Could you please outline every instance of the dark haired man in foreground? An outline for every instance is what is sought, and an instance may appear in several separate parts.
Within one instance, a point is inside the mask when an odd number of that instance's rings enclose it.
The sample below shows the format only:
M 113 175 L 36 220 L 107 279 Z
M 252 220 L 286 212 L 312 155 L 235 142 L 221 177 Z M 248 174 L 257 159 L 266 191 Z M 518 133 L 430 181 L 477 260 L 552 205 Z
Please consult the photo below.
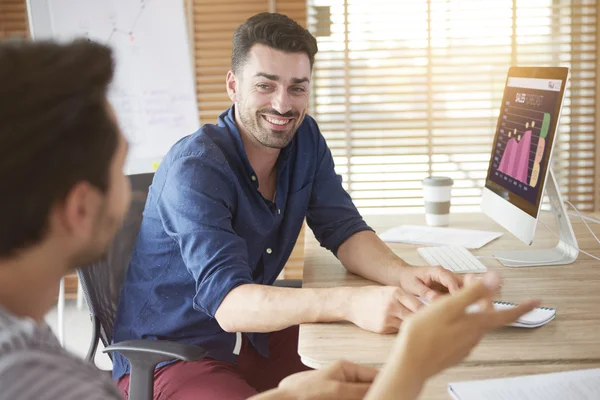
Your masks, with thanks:
M 32 400 L 119 399 L 120 395 L 112 383 L 92 365 L 71 355 L 64 350 L 42 319 L 55 302 L 61 277 L 79 266 L 101 257 L 107 249 L 121 223 L 130 201 L 129 181 L 123 174 L 127 145 L 106 99 L 106 94 L 114 72 L 112 55 L 108 48 L 88 41 L 80 41 L 65 45 L 46 42 L 37 43 L 18 41 L 0 43 L 0 180 L 3 186 L 0 205 L 0 400 Z

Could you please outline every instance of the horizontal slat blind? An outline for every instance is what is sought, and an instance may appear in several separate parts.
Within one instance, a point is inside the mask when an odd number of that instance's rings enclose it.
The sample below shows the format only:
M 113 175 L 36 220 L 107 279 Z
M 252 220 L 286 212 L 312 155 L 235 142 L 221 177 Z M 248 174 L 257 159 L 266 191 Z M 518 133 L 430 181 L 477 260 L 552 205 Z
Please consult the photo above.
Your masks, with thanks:
M 12 37 L 28 37 L 28 32 L 26 6 L 25 0 L 0 0 L 0 39 L 6 39 Z
M 421 180 L 430 174 L 451 176 L 455 181 L 453 193 L 453 211 L 477 211 L 486 173 L 507 70 L 510 65 L 558 65 L 571 67 L 570 83 L 563 109 L 559 139 L 555 150 L 554 167 L 565 196 L 586 211 L 594 208 L 594 184 L 597 30 L 597 0 L 485 0 L 403 0 L 310 0 L 310 28 L 318 37 L 320 51 L 317 57 L 314 81 L 314 113 L 334 154 L 337 168 L 358 207 L 364 212 L 418 212 L 423 210 Z
M 275 11 L 278 13 L 284 14 L 294 20 L 299 24 L 304 27 L 306 27 L 307 17 L 307 4 L 306 0 L 275 0 Z

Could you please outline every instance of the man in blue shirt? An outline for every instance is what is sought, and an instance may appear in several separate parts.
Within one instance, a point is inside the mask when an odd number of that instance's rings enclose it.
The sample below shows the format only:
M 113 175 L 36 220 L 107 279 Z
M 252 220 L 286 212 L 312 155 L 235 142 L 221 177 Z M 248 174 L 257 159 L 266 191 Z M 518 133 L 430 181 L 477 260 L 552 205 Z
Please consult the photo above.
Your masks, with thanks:
M 227 73 L 227 91 L 234 105 L 221 115 L 217 125 L 207 125 L 174 145 L 159 167 L 149 192 L 142 225 L 121 296 L 114 336 L 116 341 L 138 338 L 179 341 L 201 345 L 209 352 L 210 359 L 192 363 L 177 362 L 159 366 L 155 374 L 155 395 L 170 398 L 244 398 L 276 386 L 283 377 L 304 369 L 297 354 L 297 324 L 347 320 L 367 330 L 384 333 L 395 332 L 403 320 L 423 304 L 414 296 L 431 299 L 440 294 L 434 288 L 445 287 L 452 293 L 462 285 L 461 278 L 441 268 L 411 267 L 395 255 L 364 222 L 335 172 L 332 155 L 315 121 L 307 114 L 311 73 L 317 46 L 314 36 L 284 15 L 264 13 L 252 17 L 237 29 L 233 38 L 232 70 Z M 305 218 L 321 245 L 333 252 L 348 271 L 385 285 L 356 288 L 296 289 L 271 286 L 289 258 Z M 125 395 L 129 384 L 129 367 L 124 357 L 115 356 L 113 376 Z

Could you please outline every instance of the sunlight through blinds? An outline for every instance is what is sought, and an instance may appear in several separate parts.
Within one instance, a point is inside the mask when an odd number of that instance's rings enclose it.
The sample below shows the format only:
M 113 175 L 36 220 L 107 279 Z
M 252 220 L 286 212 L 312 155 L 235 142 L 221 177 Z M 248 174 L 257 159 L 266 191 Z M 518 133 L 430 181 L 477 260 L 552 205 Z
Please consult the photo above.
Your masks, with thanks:
M 313 112 L 335 156 L 336 166 L 356 204 L 363 213 L 423 212 L 421 180 L 431 174 L 451 176 L 454 180 L 453 211 L 478 211 L 507 70 L 512 65 L 526 66 L 541 65 L 571 67 L 571 72 L 554 160 L 554 168 L 565 196 L 583 210 L 593 210 L 594 204 L 595 144 L 597 83 L 597 1 L 535 0 L 520 1 L 502 0 L 403 0 L 310 0 L 309 29 L 318 37 L 319 47 L 313 81 Z

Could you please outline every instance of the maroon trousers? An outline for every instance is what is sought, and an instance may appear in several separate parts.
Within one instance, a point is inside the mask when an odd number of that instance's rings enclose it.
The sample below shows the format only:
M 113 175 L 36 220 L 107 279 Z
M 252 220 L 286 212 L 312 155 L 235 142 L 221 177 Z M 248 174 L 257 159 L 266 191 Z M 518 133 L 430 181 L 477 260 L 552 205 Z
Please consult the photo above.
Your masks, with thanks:
M 253 395 L 276 387 L 282 379 L 294 373 L 311 369 L 302 364 L 297 352 L 298 338 L 298 326 L 294 326 L 281 331 L 270 333 L 268 338 L 270 355 L 268 359 L 261 356 L 253 347 L 244 334 L 237 365 L 231 363 L 209 359 L 192 362 L 185 362 L 179 361 L 156 370 L 154 374 L 154 400 L 171 400 L 224 399 L 230 400 L 245 399 Z M 124 398 L 128 400 L 129 375 L 125 375 L 117 381 L 117 385 Z

